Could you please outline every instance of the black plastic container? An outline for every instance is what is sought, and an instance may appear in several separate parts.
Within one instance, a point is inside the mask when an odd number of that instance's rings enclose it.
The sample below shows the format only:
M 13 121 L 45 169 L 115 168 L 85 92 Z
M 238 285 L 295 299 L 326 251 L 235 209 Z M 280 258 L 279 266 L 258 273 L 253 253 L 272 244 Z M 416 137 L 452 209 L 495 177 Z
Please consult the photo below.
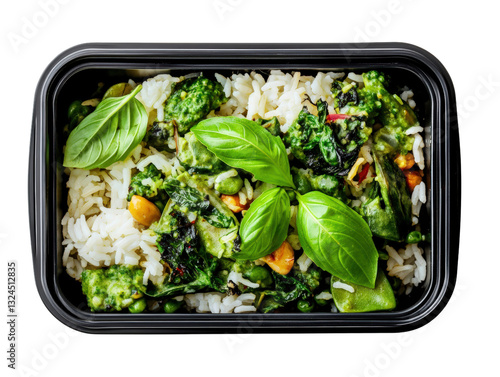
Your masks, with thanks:
M 445 306 L 451 295 L 456 282 L 460 220 L 460 158 L 455 96 L 451 79 L 441 63 L 429 53 L 412 45 L 397 43 L 371 44 L 287 44 L 283 45 L 167 44 L 85 44 L 69 49 L 54 60 L 43 74 L 36 90 L 30 152 L 29 183 L 30 224 L 35 277 L 40 296 L 51 313 L 63 323 L 77 330 L 93 333 L 211 333 L 234 332 L 391 332 L 415 329 L 432 320 Z M 419 119 L 425 127 L 427 206 L 428 221 L 425 225 L 432 232 L 432 241 L 426 252 L 427 278 L 422 286 L 400 302 L 398 309 L 392 312 L 349 314 L 340 313 L 236 314 L 91 313 L 85 306 L 80 285 L 67 276 L 62 267 L 62 231 L 60 223 L 67 208 L 62 149 L 65 142 L 61 131 L 66 122 L 66 110 L 69 102 L 94 88 L 98 81 L 114 82 L 131 75 L 151 75 L 167 71 L 177 74 L 202 71 L 224 73 L 271 69 L 311 71 L 380 69 L 391 74 L 394 80 L 413 89 L 419 109 Z

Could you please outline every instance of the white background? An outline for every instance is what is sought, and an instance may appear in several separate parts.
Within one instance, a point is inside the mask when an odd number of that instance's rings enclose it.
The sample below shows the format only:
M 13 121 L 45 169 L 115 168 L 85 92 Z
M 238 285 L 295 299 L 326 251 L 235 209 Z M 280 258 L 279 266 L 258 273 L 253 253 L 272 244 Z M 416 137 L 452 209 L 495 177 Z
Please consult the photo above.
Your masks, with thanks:
M 2 78 L 0 132 L 0 249 L 0 317 L 6 314 L 6 265 L 8 260 L 18 261 L 18 364 L 25 372 L 7 370 L 7 325 L 0 325 L 0 375 L 66 376 L 111 375 L 190 375 L 196 372 L 205 375 L 293 375 L 370 376 L 469 376 L 492 375 L 498 370 L 499 298 L 498 197 L 499 171 L 497 149 L 500 134 L 498 120 L 500 89 L 499 29 L 498 8 L 492 9 L 494 2 L 478 1 L 456 2 L 422 1 L 285 1 L 254 0 L 142 1 L 123 0 L 115 2 L 90 0 L 82 1 L 27 0 L 18 2 L 2 0 L 0 12 L 2 58 L 0 62 Z M 446 67 L 454 81 L 460 115 L 463 186 L 461 240 L 458 285 L 452 300 L 438 318 L 420 330 L 404 334 L 247 335 L 238 337 L 225 335 L 128 336 L 90 335 L 69 331 L 46 310 L 35 289 L 28 229 L 27 182 L 28 151 L 34 90 L 42 71 L 57 54 L 75 44 L 94 41 L 109 42 L 313 42 L 402 41 L 415 44 L 435 54 Z

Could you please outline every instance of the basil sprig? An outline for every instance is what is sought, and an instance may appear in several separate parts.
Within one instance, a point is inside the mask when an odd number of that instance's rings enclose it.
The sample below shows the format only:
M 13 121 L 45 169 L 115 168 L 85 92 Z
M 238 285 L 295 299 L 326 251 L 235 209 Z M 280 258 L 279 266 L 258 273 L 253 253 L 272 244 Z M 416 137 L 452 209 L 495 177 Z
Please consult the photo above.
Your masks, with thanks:
M 120 97 L 112 97 L 104 99 L 91 114 L 84 118 L 82 122 L 72 131 L 67 140 L 63 165 L 67 167 L 73 167 L 85 169 L 105 168 L 118 161 L 124 160 L 144 138 L 147 128 L 148 115 L 143 105 L 134 97 L 143 88 L 139 84 L 130 94 Z
M 299 203 L 297 218 L 297 223 L 300 243 L 306 254 L 318 267 L 346 281 L 374 289 L 377 273 L 377 266 L 378 254 L 372 239 L 372 235 L 368 225 L 360 215 L 339 200 L 317 191 L 313 191 L 298 197 Z
M 299 201 L 297 220 L 299 239 L 306 255 L 320 268 L 345 281 L 370 288 L 375 286 L 378 256 L 368 224 L 355 211 L 339 200 L 317 191 L 313 191 L 303 195 L 296 193 Z M 251 172 L 258 180 L 280 186 L 295 188 L 290 172 L 289 162 L 283 143 L 279 137 L 275 137 L 254 122 L 236 117 L 221 117 L 204 120 L 192 129 L 196 137 L 213 153 L 228 165 Z M 290 219 L 290 203 L 288 195 L 283 188 L 277 187 L 266 191 L 253 202 L 243 219 L 240 228 L 241 252 L 233 254 L 238 259 L 255 260 L 268 254 L 277 249 L 286 238 Z
M 283 188 L 278 187 L 266 191 L 255 200 L 251 205 L 248 211 L 243 218 L 240 228 L 241 246 L 241 251 L 233 255 L 238 259 L 255 260 L 265 256 L 271 253 L 279 247 L 287 237 L 288 229 L 290 218 L 290 200 L 288 195 Z
M 274 136 L 253 121 L 242 118 L 228 116 L 211 118 L 201 121 L 198 125 L 191 129 L 199 141 L 203 144 L 222 161 L 233 167 L 242 169 L 252 173 L 257 180 L 281 186 L 295 188 L 291 174 L 288 158 L 283 142 L 278 136 Z

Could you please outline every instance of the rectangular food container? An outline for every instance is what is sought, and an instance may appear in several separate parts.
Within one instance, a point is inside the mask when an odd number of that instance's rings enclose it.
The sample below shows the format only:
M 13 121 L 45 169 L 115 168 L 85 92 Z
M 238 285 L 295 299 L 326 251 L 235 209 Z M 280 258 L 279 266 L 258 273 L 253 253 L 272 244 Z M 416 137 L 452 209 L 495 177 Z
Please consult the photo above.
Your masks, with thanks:
M 65 51 L 50 64 L 41 77 L 35 95 L 30 154 L 29 177 L 29 204 L 31 237 L 35 277 L 39 293 L 48 310 L 63 323 L 77 330 L 92 333 L 216 333 L 248 331 L 255 332 L 394 332 L 415 329 L 434 319 L 449 300 L 454 288 L 457 274 L 461 191 L 459 139 L 454 89 L 450 77 L 442 65 L 434 56 L 415 46 L 399 43 L 375 43 L 371 44 L 236 44 L 83 44 Z M 92 313 L 86 307 L 80 285 L 66 274 L 62 265 L 62 233 L 61 220 L 67 209 L 66 177 L 62 166 L 64 141 L 61 131 L 66 122 L 66 111 L 69 103 L 83 92 L 91 91 L 99 81 L 116 82 L 127 77 L 141 78 L 167 72 L 180 75 L 198 71 L 227 73 L 257 70 L 266 72 L 272 69 L 307 72 L 339 70 L 360 72 L 372 69 L 382 70 L 414 90 L 419 108 L 419 118 L 425 129 L 425 138 L 427 203 L 425 209 L 429 220 L 421 224 L 431 232 L 431 244 L 425 251 L 427 263 L 427 277 L 424 284 L 400 301 L 397 310 L 389 312 L 359 313 L 218 314 L 110 313 Z

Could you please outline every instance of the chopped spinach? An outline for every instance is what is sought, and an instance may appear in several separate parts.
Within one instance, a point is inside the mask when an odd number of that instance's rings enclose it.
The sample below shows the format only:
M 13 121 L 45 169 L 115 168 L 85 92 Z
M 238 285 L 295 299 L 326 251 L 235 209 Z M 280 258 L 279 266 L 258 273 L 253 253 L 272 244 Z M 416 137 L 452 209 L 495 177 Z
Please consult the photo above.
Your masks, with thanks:
M 234 225 L 234 219 L 222 213 L 215 207 L 211 204 L 208 195 L 207 195 L 196 189 L 189 186 L 175 178 L 168 178 L 164 183 L 162 187 L 168 194 L 173 201 L 177 203 L 181 207 L 185 207 L 191 211 L 197 213 L 205 219 L 210 224 L 215 227 L 222 228 L 228 228 Z
M 342 176 L 347 174 L 358 157 L 359 149 L 368 138 L 371 132 L 371 128 L 367 124 L 364 116 L 352 116 L 326 123 L 328 114 L 327 103 L 321 100 L 317 102 L 318 116 L 313 115 L 305 108 L 300 112 L 298 117 L 289 130 L 285 139 L 290 146 L 293 155 L 304 167 L 312 169 L 315 174 L 324 174 Z
M 150 130 L 146 133 L 145 140 L 148 145 L 153 147 L 160 151 L 174 152 L 176 148 L 171 148 L 169 145 L 169 141 L 173 139 L 175 132 L 174 127 L 172 123 L 161 122 L 155 121 L 152 126 Z
M 136 174 L 132 177 L 129 189 L 129 193 L 127 199 L 129 202 L 133 196 L 136 195 L 142 196 L 152 202 L 162 211 L 168 199 L 168 195 L 163 187 L 164 179 L 165 178 L 162 172 L 157 169 L 155 165 L 151 163 L 152 164 L 147 165 L 143 171 Z
M 301 299 L 305 300 L 310 299 L 314 296 L 314 292 L 321 285 L 322 273 L 320 269 L 315 266 L 311 266 L 308 271 L 303 272 L 295 265 L 292 271 L 289 275 L 281 275 L 272 271 L 272 278 L 275 284 L 274 289 L 265 290 L 259 293 L 259 300 L 261 303 L 259 310 L 266 313 L 286 305 L 291 302 Z
M 258 309 L 264 313 L 267 313 L 280 307 L 282 307 L 289 303 L 297 300 L 303 298 L 311 297 L 312 292 L 305 283 L 293 276 L 289 275 L 282 275 L 278 274 L 273 271 L 272 274 L 275 285 L 275 290 L 265 290 L 260 292 L 259 301 L 263 301 L 262 302 Z M 262 300 L 264 296 L 265 300 Z
M 322 192 L 326 194 L 337 198 L 345 202 L 347 201 L 346 190 L 343 180 L 331 175 L 324 174 L 320 175 L 316 175 L 309 169 L 301 169 L 294 167 L 291 168 L 293 178 L 298 192 L 302 195 L 314 190 Z
M 342 114 L 364 117 L 368 125 L 372 126 L 375 119 L 380 113 L 381 103 L 374 92 L 364 87 L 360 89 L 355 83 L 349 83 L 346 81 L 335 80 L 332 84 L 331 92 L 334 99 L 334 107 Z
M 194 292 L 206 288 L 214 288 L 223 286 L 214 275 L 217 265 L 217 259 L 208 254 L 200 242 L 195 225 L 189 221 L 185 214 L 184 214 L 174 207 L 167 207 L 168 213 L 163 214 L 159 226 L 155 228 L 155 232 L 158 234 L 157 245 L 163 260 L 169 265 L 170 273 L 162 285 L 154 287 L 153 289 L 148 290 L 147 295 L 154 297 L 161 297 L 176 294 L 182 294 Z

